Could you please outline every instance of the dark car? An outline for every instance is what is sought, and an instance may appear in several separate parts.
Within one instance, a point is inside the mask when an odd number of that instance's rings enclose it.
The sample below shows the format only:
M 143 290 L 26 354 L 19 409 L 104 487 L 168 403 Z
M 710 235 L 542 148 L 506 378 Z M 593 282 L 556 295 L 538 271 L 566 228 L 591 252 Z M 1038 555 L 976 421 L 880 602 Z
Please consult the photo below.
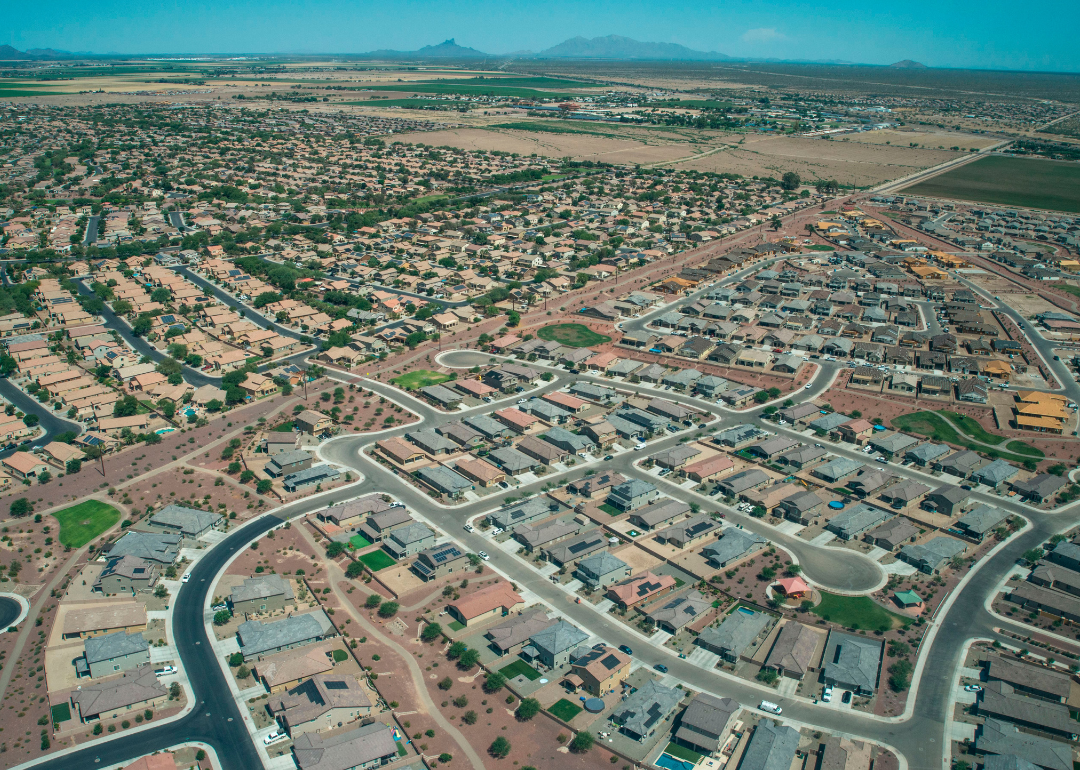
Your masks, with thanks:
M 846 704 L 850 703 L 852 699 L 852 691 L 844 691 L 842 698 L 842 703 Z
M 610 461 L 613 459 L 613 455 L 608 455 L 603 458 L 605 462 L 606 461 Z
M 653 667 L 659 672 L 664 673 L 668 673 L 668 667 L 663 664 L 657 664 Z
M 618 649 L 622 652 L 628 655 L 633 655 L 632 651 L 630 647 L 624 644 L 625 645 L 620 645 Z

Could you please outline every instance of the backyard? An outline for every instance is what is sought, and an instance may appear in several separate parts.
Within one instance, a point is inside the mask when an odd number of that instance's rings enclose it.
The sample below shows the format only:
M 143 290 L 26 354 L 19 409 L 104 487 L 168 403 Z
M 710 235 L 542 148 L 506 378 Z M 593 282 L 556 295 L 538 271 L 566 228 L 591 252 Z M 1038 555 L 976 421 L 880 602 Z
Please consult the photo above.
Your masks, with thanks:
M 373 573 L 389 567 L 394 566 L 397 562 L 390 556 L 382 550 L 375 550 L 359 556 L 359 561 L 369 568 Z
M 578 714 L 582 711 L 582 708 L 566 699 L 561 699 L 548 708 L 549 712 L 565 722 L 569 722 Z
M 887 631 L 897 627 L 910 625 L 912 619 L 891 612 L 881 607 L 866 596 L 843 596 L 821 591 L 821 602 L 810 611 L 826 620 L 850 629 L 875 630 Z
M 439 384 L 453 379 L 453 374 L 444 374 L 428 370 L 420 369 L 402 375 L 390 380 L 391 383 L 406 391 L 413 391 L 423 387 Z
M 549 341 L 556 341 L 565 346 L 577 348 L 603 344 L 611 341 L 611 337 L 596 332 L 581 324 L 568 323 L 543 327 L 537 331 L 537 337 Z
M 508 679 L 512 679 L 518 676 L 523 676 L 532 681 L 540 678 L 540 674 L 534 669 L 522 660 L 518 659 L 498 671 Z
M 108 504 L 95 500 L 87 500 L 83 502 L 52 514 L 58 520 L 60 527 L 59 538 L 61 545 L 77 548 L 81 547 L 116 524 L 120 519 L 120 511 Z

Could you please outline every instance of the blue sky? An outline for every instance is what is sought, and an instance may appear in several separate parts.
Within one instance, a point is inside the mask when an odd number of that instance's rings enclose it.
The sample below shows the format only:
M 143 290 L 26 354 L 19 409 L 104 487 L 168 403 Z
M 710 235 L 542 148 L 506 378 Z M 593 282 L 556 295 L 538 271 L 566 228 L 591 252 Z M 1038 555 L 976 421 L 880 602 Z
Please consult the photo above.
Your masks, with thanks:
M 355 0 L 160 0 L 147 2 L 46 0 L 9 3 L 0 41 L 20 49 L 46 47 L 106 53 L 209 53 L 232 52 L 301 53 L 356 53 L 382 48 L 410 50 L 454 36 L 458 43 L 492 53 L 543 49 L 579 34 L 588 37 L 616 34 L 643 40 L 670 42 L 740 57 L 773 57 L 789 59 L 832 59 L 881 64 L 909 58 L 934 66 L 1080 71 L 1080 48 L 1074 35 L 1080 26 L 1080 2 L 1038 1 L 1034 6 L 991 0 L 915 0 L 873 3 L 862 0 L 831 0 L 825 3 L 737 0 L 674 3 L 651 0 L 517 0 L 457 0 L 408 0 L 396 3 Z

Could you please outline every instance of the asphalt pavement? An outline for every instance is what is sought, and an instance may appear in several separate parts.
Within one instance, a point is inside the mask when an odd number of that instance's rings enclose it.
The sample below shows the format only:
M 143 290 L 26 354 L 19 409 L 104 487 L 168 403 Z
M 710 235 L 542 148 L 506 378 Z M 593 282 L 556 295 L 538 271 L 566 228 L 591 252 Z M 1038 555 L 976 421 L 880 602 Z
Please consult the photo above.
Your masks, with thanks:
M 0 378 L 0 394 L 17 408 L 25 414 L 37 414 L 39 418 L 39 425 L 46 431 L 43 435 L 30 442 L 31 447 L 43 446 L 54 440 L 57 435 L 70 431 L 80 434 L 83 430 L 83 426 L 79 423 L 69 420 L 27 395 L 6 378 Z M 7 457 L 19 449 L 13 448 L 0 451 L 0 458 Z

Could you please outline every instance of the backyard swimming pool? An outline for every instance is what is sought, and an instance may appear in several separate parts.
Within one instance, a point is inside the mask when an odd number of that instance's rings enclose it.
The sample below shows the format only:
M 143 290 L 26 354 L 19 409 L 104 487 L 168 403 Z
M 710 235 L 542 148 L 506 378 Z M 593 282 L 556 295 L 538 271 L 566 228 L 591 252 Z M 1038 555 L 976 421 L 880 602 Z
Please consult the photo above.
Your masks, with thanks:
M 691 770 L 695 767 L 692 763 L 675 758 L 665 752 L 656 760 L 655 765 L 666 770 Z

